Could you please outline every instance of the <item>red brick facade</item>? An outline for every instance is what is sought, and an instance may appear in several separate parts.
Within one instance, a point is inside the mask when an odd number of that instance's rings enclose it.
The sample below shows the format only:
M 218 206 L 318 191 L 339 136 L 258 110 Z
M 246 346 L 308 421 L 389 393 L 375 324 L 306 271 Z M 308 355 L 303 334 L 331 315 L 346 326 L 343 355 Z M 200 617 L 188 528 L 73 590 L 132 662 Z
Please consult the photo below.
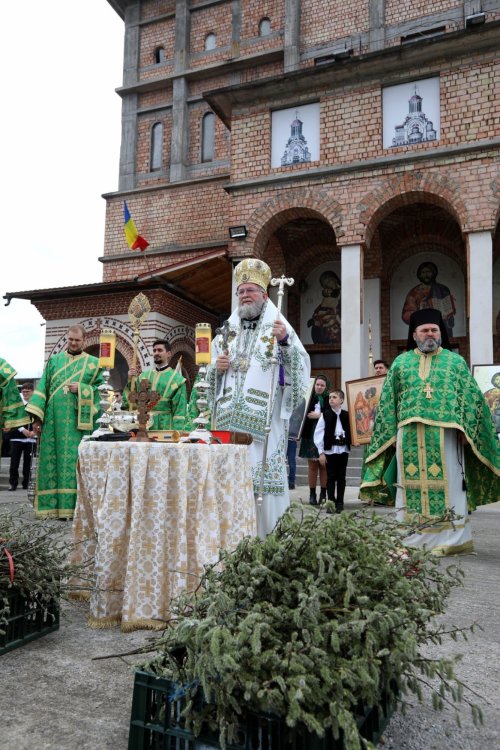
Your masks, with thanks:
M 441 256 L 443 269 L 450 258 L 459 268 L 465 284 L 467 331 L 453 342 L 468 358 L 470 315 L 468 237 L 473 233 L 488 233 L 492 236 L 490 279 L 494 289 L 488 336 L 494 359 L 500 361 L 500 58 L 500 24 L 495 13 L 485 12 L 484 24 L 469 32 L 464 23 L 472 4 L 450 0 L 401 4 L 393 0 L 382 2 L 311 0 L 244 0 L 233 2 L 154 0 L 112 3 L 125 20 L 127 67 L 121 92 L 127 113 L 127 131 L 122 144 L 122 167 L 119 191 L 108 195 L 103 263 L 103 283 L 132 282 L 140 274 L 151 274 L 215 248 L 224 248 L 229 259 L 255 254 L 269 262 L 274 273 L 292 275 L 296 282 L 289 294 L 288 315 L 299 330 L 305 280 L 316 266 L 342 257 L 342 247 L 361 246 L 364 281 L 380 280 L 380 331 L 373 352 L 391 360 L 401 349 L 403 338 L 391 338 L 391 287 L 403 261 L 426 252 Z M 389 148 L 383 148 L 383 87 L 438 77 L 440 130 L 439 139 Z M 319 102 L 319 160 L 271 168 L 272 112 Z M 132 296 L 130 292 L 99 297 L 68 298 L 36 303 L 48 322 L 62 318 L 125 313 Z M 167 289 L 150 295 L 156 312 L 191 328 L 208 314 L 174 296 Z M 129 251 L 124 243 L 122 203 L 125 197 L 139 231 L 151 244 L 145 254 Z M 202 125 L 204 114 L 216 112 L 213 159 L 202 163 Z M 162 168 L 151 171 L 151 134 L 154 123 L 163 124 Z M 249 235 L 242 241 L 228 239 L 228 226 L 245 225 Z M 228 305 L 214 310 L 213 323 L 229 313 Z M 205 49 L 206 35 L 215 34 L 215 48 Z M 188 289 L 194 278 L 189 274 L 176 287 Z M 269 34 L 260 35 L 261 21 L 269 19 Z M 311 351 L 329 352 L 324 345 L 309 347 Z M 330 369 L 339 382 L 339 364 Z

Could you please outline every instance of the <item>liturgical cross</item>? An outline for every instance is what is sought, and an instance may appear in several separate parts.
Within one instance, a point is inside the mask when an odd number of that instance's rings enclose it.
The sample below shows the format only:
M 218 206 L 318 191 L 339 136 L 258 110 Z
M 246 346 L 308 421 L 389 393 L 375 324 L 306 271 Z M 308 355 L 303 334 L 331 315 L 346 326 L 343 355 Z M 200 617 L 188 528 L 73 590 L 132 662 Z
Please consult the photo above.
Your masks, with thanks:
M 128 397 L 129 402 L 136 405 L 138 416 L 139 429 L 137 437 L 142 437 L 146 435 L 146 428 L 148 420 L 149 411 L 158 403 L 160 397 L 158 393 L 150 390 L 150 381 L 147 379 L 142 379 L 140 383 L 139 391 L 131 392 Z
M 424 386 L 423 391 L 425 394 L 427 399 L 431 399 L 433 394 L 433 389 L 430 383 L 426 383 L 425 388 Z
M 226 320 L 221 327 L 217 328 L 215 332 L 216 334 L 221 336 L 223 347 L 223 351 L 227 354 L 228 348 L 229 340 L 235 337 L 234 331 L 231 331 L 229 322 L 230 321 Z

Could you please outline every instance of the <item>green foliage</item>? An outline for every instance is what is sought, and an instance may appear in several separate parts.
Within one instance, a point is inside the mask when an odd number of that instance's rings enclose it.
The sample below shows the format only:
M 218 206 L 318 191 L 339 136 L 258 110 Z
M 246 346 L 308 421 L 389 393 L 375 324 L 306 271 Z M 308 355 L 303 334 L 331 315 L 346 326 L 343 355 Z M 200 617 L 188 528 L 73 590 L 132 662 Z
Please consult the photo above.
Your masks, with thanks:
M 454 660 L 425 658 L 421 647 L 440 642 L 445 633 L 433 619 L 442 612 L 451 589 L 462 583 L 462 572 L 455 566 L 445 566 L 423 550 L 404 549 L 403 540 L 410 530 L 376 514 L 344 514 L 323 518 L 313 512 L 300 517 L 288 511 L 267 539 L 247 538 L 232 552 L 221 552 L 218 564 L 207 569 L 196 593 L 182 595 L 173 605 L 175 623 L 155 644 L 157 655 L 143 667 L 176 683 L 189 698 L 185 718 L 196 733 L 204 722 L 221 732 L 221 744 L 231 740 L 244 711 L 269 712 L 282 718 L 290 728 L 300 723 L 321 737 L 329 727 L 336 738 L 342 728 L 346 748 L 358 749 L 365 743 L 359 736 L 356 719 L 360 706 L 378 706 L 382 697 L 396 687 L 401 695 L 412 692 L 422 699 L 422 684 L 431 682 L 435 709 L 462 700 L 462 684 L 454 677 Z M 195 700 L 202 690 L 204 701 Z M 475 706 L 474 718 L 481 718 Z
M 0 633 L 4 634 L 2 627 L 7 623 L 9 615 L 9 600 L 5 595 L 8 589 L 14 587 L 24 596 L 29 597 L 44 608 L 66 592 L 66 580 L 75 575 L 83 576 L 82 567 L 68 563 L 68 556 L 73 544 L 66 539 L 67 529 L 56 522 L 33 520 L 30 513 L 0 511 Z M 11 584 L 9 556 L 6 552 L 10 554 L 14 567 L 14 580 Z

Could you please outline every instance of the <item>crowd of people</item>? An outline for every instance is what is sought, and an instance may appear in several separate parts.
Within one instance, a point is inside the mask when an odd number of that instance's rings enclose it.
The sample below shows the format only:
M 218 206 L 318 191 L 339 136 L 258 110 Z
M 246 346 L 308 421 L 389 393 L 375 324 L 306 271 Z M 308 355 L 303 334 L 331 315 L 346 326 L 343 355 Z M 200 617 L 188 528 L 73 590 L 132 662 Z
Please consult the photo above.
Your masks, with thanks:
M 378 403 L 368 426 L 372 436 L 364 451 L 360 498 L 369 502 L 395 503 L 400 520 L 414 514 L 431 522 L 428 528 L 406 540 L 411 545 L 426 545 L 440 555 L 468 551 L 473 547 L 468 513 L 479 505 L 500 500 L 500 444 L 494 431 L 489 406 L 461 356 L 449 350 L 448 327 L 439 310 L 428 308 L 410 314 L 407 352 L 397 357 L 390 368 L 384 360 L 374 361 L 374 373 L 385 378 Z M 217 334 L 212 343 L 212 362 L 208 369 L 210 415 L 213 429 L 247 433 L 253 437 L 248 449 L 253 478 L 259 536 L 266 536 L 289 505 L 289 490 L 295 488 L 297 446 L 308 467 L 309 504 L 317 507 L 327 503 L 327 513 L 343 512 L 347 463 L 353 438 L 343 390 L 331 387 L 326 375 L 316 374 L 308 404 L 305 400 L 310 381 L 310 359 L 296 332 L 267 295 L 272 270 L 260 259 L 247 258 L 234 268 L 237 305 L 227 322 L 230 335 Z M 68 329 L 67 349 L 50 357 L 34 392 L 28 383 L 17 389 L 14 369 L 0 358 L 1 426 L 11 445 L 10 491 L 17 490 L 22 459 L 22 488 L 28 487 L 31 462 L 37 443 L 39 452 L 34 505 L 36 516 L 69 519 L 74 515 L 77 491 L 76 468 L 80 440 L 94 430 L 99 410 L 99 387 L 103 381 L 98 359 L 85 352 L 85 328 L 75 324 Z M 128 408 L 131 393 L 145 378 L 160 397 L 151 412 L 153 430 L 187 430 L 196 412 L 196 387 L 188 403 L 185 377 L 169 365 L 172 353 L 168 339 L 157 339 L 152 345 L 153 366 L 142 372 L 131 367 L 127 386 L 116 396 L 117 407 Z

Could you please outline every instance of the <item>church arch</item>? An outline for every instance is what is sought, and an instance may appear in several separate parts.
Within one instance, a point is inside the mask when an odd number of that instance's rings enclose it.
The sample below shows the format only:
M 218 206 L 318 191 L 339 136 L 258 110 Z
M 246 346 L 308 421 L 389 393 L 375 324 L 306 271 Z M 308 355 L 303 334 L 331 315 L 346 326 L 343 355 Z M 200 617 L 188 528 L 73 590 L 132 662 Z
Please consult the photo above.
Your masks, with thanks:
M 357 206 L 357 210 L 360 224 L 365 226 L 365 233 L 364 240 L 366 245 L 370 245 L 376 228 L 384 218 L 397 208 L 417 203 L 433 204 L 442 208 L 454 217 L 463 231 L 467 231 L 468 223 L 468 212 L 460 192 L 459 186 L 451 179 L 446 176 L 415 172 L 403 176 L 395 175 L 386 180 L 374 190 L 367 194 Z

